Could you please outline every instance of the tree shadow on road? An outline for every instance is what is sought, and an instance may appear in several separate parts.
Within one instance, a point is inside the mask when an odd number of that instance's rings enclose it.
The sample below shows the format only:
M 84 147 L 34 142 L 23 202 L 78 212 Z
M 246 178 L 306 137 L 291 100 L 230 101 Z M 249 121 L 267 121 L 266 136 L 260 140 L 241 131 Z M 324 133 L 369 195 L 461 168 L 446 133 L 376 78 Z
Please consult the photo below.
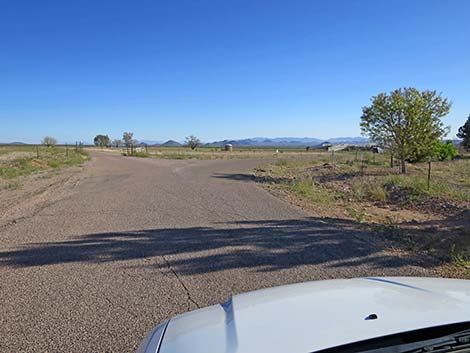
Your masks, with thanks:
M 286 177 L 277 177 L 266 175 L 262 176 L 258 176 L 253 174 L 243 173 L 217 173 L 212 176 L 213 178 L 233 180 L 243 182 L 253 182 L 273 184 L 287 183 L 292 181 L 292 178 Z
M 356 223 L 342 219 L 328 218 L 309 218 L 298 220 L 274 220 L 225 223 L 211 227 L 199 227 L 168 229 L 156 229 L 82 235 L 68 241 L 60 242 L 30 244 L 21 249 L 10 251 L 0 252 L 0 267 L 28 267 L 70 263 L 101 263 L 142 259 L 161 256 L 171 268 L 183 275 L 206 273 L 238 268 L 250 268 L 256 271 L 274 271 L 308 265 L 321 265 L 329 267 L 358 266 L 366 264 L 373 268 L 399 268 L 405 266 L 433 266 L 433 260 L 416 256 L 397 256 L 390 252 L 390 244 L 379 235 L 358 228 Z

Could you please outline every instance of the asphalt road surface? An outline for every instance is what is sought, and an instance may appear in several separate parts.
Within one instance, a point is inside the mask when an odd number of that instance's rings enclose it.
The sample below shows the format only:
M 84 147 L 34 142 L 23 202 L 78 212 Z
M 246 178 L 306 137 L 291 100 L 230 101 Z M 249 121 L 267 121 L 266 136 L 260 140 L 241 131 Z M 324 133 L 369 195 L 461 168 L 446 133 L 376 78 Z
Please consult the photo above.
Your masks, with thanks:
M 73 182 L 66 182 L 35 206 L 34 212 L 29 208 L 21 215 L 21 206 L 0 228 L 0 352 L 133 352 L 147 331 L 165 319 L 190 310 L 225 301 L 233 294 L 276 285 L 319 279 L 376 275 L 429 275 L 424 264 L 416 259 L 396 256 L 370 234 L 365 234 L 344 220 L 318 218 L 275 198 L 250 179 L 251 169 L 263 162 L 258 160 L 164 160 L 128 158 L 113 154 L 95 153 L 93 159 Z

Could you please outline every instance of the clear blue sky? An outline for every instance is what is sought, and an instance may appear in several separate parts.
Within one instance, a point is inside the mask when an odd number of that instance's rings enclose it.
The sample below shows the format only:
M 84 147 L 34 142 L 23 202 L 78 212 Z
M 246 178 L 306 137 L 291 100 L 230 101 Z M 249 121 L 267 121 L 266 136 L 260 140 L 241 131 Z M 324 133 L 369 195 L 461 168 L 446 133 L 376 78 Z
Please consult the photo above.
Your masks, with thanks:
M 453 136 L 470 112 L 470 1 L 410 1 L 285 1 L 230 0 L 146 1 L 40 1 L 4 0 L 0 6 L 0 141 L 38 142 L 44 135 L 56 136 L 60 141 L 91 140 L 97 132 L 120 138 L 123 131 L 133 131 L 137 139 L 165 140 L 171 138 L 179 140 L 193 133 L 204 141 L 259 136 L 307 136 L 323 138 L 360 135 L 359 123 L 362 106 L 367 105 L 372 95 L 404 86 L 438 90 L 453 101 L 453 110 L 444 122 L 452 126 Z

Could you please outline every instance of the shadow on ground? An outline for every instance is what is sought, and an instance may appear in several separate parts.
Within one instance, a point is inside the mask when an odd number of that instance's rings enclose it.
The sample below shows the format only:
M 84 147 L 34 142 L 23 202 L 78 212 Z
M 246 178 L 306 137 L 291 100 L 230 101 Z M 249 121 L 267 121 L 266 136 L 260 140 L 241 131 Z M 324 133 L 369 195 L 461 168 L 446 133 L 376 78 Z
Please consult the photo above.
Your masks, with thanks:
M 368 265 L 374 268 L 397 268 L 410 265 L 423 266 L 432 266 L 431 260 L 414 256 L 395 256 L 390 252 L 386 251 L 390 245 L 378 235 L 360 229 L 354 222 L 331 218 L 310 218 L 299 220 L 282 220 L 250 221 L 219 224 L 221 228 L 199 227 L 172 229 L 157 229 L 115 233 L 106 233 L 85 235 L 63 242 L 33 244 L 18 250 L 0 252 L 0 266 L 17 267 L 27 267 L 71 263 L 97 263 L 143 259 L 158 256 L 164 256 L 166 263 L 176 271 L 184 275 L 221 271 L 226 269 L 251 268 L 256 271 L 273 271 L 307 265 L 323 265 L 333 267 Z
M 244 182 L 253 182 L 274 184 L 287 183 L 292 181 L 292 178 L 284 177 L 276 177 L 267 175 L 265 176 L 256 176 L 252 174 L 242 173 L 215 173 L 212 177 L 220 179 L 226 179 Z

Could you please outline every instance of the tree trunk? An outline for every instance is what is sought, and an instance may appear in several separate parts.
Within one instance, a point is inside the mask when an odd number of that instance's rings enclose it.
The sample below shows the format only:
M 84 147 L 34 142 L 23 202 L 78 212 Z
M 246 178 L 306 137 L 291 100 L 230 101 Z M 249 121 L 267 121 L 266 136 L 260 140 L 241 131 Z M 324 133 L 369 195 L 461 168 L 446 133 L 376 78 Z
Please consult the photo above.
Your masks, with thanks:
M 392 169 L 394 165 L 393 151 L 390 155 L 390 168 Z
M 402 158 L 401 161 L 401 174 L 406 174 L 406 163 L 404 158 Z

